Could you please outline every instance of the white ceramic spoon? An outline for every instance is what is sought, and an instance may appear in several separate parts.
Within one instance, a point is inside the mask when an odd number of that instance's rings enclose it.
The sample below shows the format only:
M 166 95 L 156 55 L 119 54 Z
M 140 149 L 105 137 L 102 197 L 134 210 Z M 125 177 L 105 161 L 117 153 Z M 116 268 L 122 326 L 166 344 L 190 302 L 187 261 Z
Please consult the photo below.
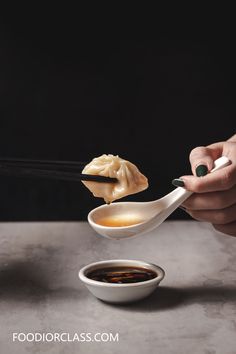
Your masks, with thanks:
M 103 205 L 92 210 L 88 215 L 88 223 L 94 228 L 96 232 L 103 236 L 113 239 L 120 239 L 143 234 L 157 227 L 177 208 L 193 193 L 181 187 L 178 187 L 167 195 L 157 200 L 148 202 L 119 202 L 108 205 Z M 214 167 L 211 171 L 211 173 L 228 165 L 230 162 L 228 158 L 224 156 L 222 156 L 214 162 Z M 118 222 L 129 222 L 133 225 L 125 226 L 106 226 L 99 224 L 103 219 L 111 223 L 115 224 Z

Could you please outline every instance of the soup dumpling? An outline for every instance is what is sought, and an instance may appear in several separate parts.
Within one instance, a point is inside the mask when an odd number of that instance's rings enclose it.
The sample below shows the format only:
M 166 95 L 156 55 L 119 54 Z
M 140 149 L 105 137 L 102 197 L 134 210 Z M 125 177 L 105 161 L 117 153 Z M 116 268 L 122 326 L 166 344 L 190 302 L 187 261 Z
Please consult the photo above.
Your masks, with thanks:
M 104 183 L 88 181 L 82 181 L 85 186 L 92 192 L 95 197 L 99 197 L 104 199 L 106 203 L 110 203 L 115 200 L 131 194 L 135 194 L 148 188 L 148 181 L 146 177 L 141 173 L 135 165 L 130 162 L 119 157 L 111 154 L 104 154 L 100 156 L 93 159 L 90 163 L 86 165 L 82 172 L 82 173 L 87 174 L 104 176 L 109 177 L 117 178 L 118 182 L 114 183 Z

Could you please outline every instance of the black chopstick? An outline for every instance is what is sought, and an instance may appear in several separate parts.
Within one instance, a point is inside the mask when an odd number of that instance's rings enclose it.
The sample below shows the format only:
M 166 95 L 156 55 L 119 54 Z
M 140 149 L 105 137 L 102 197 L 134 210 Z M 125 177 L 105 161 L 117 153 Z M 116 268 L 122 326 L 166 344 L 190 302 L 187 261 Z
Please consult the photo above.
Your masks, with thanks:
M 117 182 L 117 179 L 98 175 L 83 174 L 78 172 L 76 168 L 75 172 L 71 171 L 64 171 L 60 169 L 65 166 L 60 164 L 57 169 L 51 168 L 51 165 L 49 163 L 46 169 L 39 168 L 38 164 L 37 167 L 38 168 L 28 167 L 23 164 L 22 167 L 19 161 L 15 164 L 12 159 L 9 163 L 4 162 L 4 163 L 0 161 L 0 174 L 4 175 L 20 177 L 34 177 L 54 179 L 60 180 L 73 181 L 90 181 L 104 183 L 113 183 Z M 69 165 L 69 161 L 67 165 Z
M 12 158 L 6 158 L 0 157 L 0 163 L 4 163 L 18 165 L 23 165 L 31 167 L 39 167 L 46 166 L 50 167 L 57 166 L 64 167 L 77 168 L 82 169 L 88 163 L 86 162 L 76 161 L 72 161 L 52 160 L 38 160 L 32 159 Z

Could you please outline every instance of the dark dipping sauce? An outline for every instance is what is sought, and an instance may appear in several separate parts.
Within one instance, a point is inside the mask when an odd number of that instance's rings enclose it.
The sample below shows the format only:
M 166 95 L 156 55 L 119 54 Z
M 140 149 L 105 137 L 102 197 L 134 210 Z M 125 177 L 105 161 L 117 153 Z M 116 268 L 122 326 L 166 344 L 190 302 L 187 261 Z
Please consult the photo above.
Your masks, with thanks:
M 157 277 L 157 273 L 149 269 L 141 267 L 135 267 L 122 266 L 118 267 L 114 267 L 97 269 L 88 273 L 87 276 L 90 279 L 102 282 L 109 283 L 119 284 L 134 283 L 146 281 Z

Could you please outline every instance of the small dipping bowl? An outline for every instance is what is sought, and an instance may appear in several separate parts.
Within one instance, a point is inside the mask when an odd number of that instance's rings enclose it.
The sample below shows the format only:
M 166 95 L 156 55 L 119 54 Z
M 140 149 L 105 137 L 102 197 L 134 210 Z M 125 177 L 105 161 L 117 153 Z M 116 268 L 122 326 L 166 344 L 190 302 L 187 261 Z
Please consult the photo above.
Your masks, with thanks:
M 79 271 L 78 275 L 80 279 L 85 285 L 92 294 L 99 299 L 111 303 L 127 303 L 137 301 L 142 299 L 150 295 L 156 288 L 165 275 L 164 270 L 160 267 L 154 264 L 136 260 L 106 260 L 92 263 L 84 267 Z M 151 279 L 132 283 L 109 283 L 91 279 L 87 275 L 93 271 L 101 269 L 110 268 L 115 268 L 118 267 L 125 267 L 144 268 L 153 272 L 156 273 L 156 277 Z

